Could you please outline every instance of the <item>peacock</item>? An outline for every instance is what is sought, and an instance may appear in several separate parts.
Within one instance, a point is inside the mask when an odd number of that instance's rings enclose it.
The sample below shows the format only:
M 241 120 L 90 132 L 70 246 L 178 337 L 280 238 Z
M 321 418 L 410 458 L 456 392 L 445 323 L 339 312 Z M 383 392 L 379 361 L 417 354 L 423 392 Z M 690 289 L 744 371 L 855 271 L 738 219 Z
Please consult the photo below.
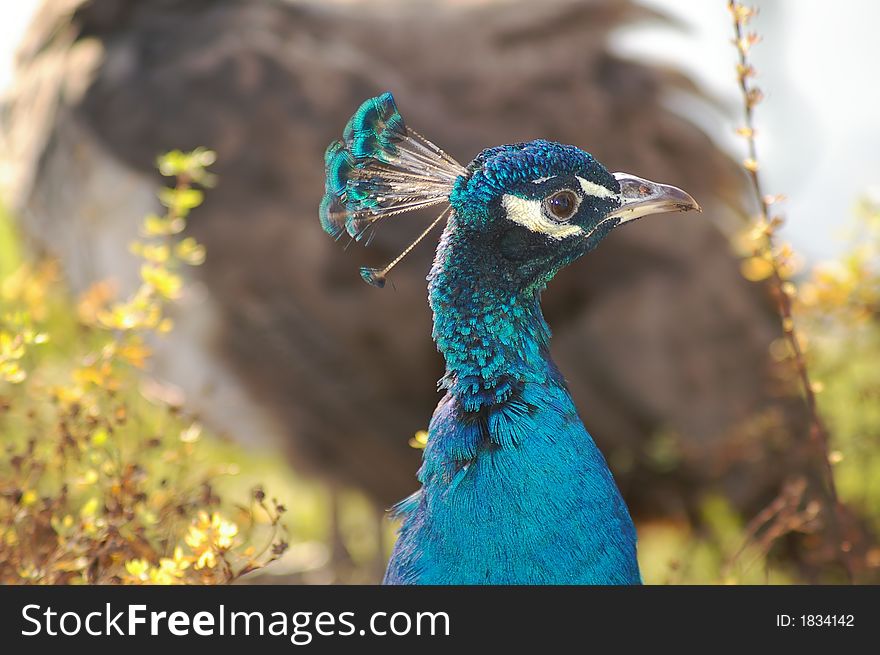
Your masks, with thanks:
M 623 173 L 611 173 L 590 154 L 574 146 L 541 140 L 487 148 L 465 167 L 405 123 L 390 92 L 364 102 L 325 153 L 325 193 L 318 213 L 323 229 L 331 235 L 368 243 L 378 224 L 393 216 L 441 204 L 443 209 L 414 242 L 384 268 L 361 268 L 361 277 L 374 286 L 383 287 L 392 268 L 439 224 L 446 220 L 428 279 L 428 300 L 433 313 L 433 338 L 447 365 L 438 387 L 445 391 L 431 419 L 418 478 L 421 488 L 391 509 L 402 522 L 383 582 L 390 584 L 641 584 L 635 527 L 607 463 L 582 423 L 563 377 L 549 354 L 550 330 L 541 313 L 540 294 L 557 272 L 596 247 L 615 228 L 648 214 L 701 209 L 695 200 L 681 189 Z

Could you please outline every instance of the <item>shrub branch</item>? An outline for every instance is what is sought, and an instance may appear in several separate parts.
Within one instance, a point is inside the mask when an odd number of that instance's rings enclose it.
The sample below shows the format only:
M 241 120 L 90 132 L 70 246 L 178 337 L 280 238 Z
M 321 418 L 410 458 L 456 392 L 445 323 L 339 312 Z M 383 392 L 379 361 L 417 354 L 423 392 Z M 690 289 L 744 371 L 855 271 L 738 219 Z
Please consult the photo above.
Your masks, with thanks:
M 754 255 L 767 264 L 767 276 L 780 318 L 783 335 L 788 346 L 804 397 L 809 425 L 808 442 L 812 455 L 808 460 L 818 465 L 818 473 L 827 506 L 825 515 L 828 534 L 834 545 L 835 557 L 845 568 L 849 581 L 853 581 L 852 561 L 849 554 L 853 545 L 843 537 L 843 509 L 839 499 L 830 457 L 830 435 L 819 409 L 816 396 L 817 386 L 811 379 L 806 357 L 799 339 L 792 308 L 792 297 L 795 292 L 794 286 L 786 280 L 788 264 L 785 260 L 785 249 L 778 248 L 775 239 L 775 230 L 783 224 L 780 216 L 771 216 L 771 206 L 781 198 L 766 195 L 763 188 L 755 136 L 755 108 L 763 99 L 762 91 L 752 82 L 757 72 L 750 60 L 750 50 L 760 39 L 756 33 L 747 31 L 747 25 L 756 12 L 754 8 L 729 0 L 728 7 L 733 19 L 734 41 L 738 56 L 737 77 L 743 102 L 744 124 L 737 131 L 747 143 L 747 158 L 743 161 L 758 207 L 757 224 L 752 230 L 755 251 Z

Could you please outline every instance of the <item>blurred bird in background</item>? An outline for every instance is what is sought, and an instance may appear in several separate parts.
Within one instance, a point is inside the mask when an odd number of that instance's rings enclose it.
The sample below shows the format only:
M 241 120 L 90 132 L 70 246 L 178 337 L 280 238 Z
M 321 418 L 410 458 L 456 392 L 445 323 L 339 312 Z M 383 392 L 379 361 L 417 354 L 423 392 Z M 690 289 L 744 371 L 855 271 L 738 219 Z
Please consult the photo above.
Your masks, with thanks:
M 321 197 L 321 154 L 359 101 L 391 87 L 414 125 L 432 125 L 432 137 L 454 157 L 466 161 L 487 144 L 546 139 L 585 146 L 612 170 L 635 170 L 651 179 L 674 180 L 700 199 L 709 221 L 672 216 L 614 234 L 575 271 L 562 270 L 543 298 L 543 311 L 554 330 L 553 357 L 563 363 L 571 395 L 589 412 L 590 426 L 616 470 L 619 486 L 636 517 L 676 514 L 698 520 L 691 503 L 704 489 L 720 490 L 745 512 L 762 506 L 785 475 L 785 455 L 742 437 L 741 423 L 751 416 L 763 416 L 784 433 L 798 418 L 778 391 L 766 350 L 779 331 L 764 290 L 743 280 L 720 226 L 737 211 L 743 181 L 735 166 L 699 128 L 667 108 L 670 93 L 701 94 L 675 71 L 622 59 L 611 52 L 609 37 L 621 24 L 661 18 L 624 0 L 352 2 L 221 0 L 67 0 L 43 5 L 20 51 L 16 84 L 2 112 L 11 206 L 35 250 L 59 257 L 76 292 L 107 276 L 131 283 L 137 274 L 125 252 L 143 214 L 155 209 L 153 166 L 158 152 L 207 146 L 218 152 L 219 184 L 189 226 L 210 254 L 197 279 L 201 291 L 178 316 L 178 329 L 158 353 L 158 375 L 183 389 L 188 407 L 213 426 L 255 446 L 282 448 L 300 470 L 315 472 L 333 484 L 362 488 L 381 510 L 414 489 L 419 453 L 406 444 L 436 406 L 437 396 L 422 380 L 441 377 L 444 368 L 430 338 L 431 316 L 424 304 L 423 278 L 430 265 L 429 249 L 416 249 L 401 265 L 393 293 L 370 293 L 351 272 L 355 255 L 324 238 L 313 212 Z M 420 232 L 415 221 L 375 234 L 368 264 L 385 264 Z M 654 456 L 673 443 L 674 468 Z

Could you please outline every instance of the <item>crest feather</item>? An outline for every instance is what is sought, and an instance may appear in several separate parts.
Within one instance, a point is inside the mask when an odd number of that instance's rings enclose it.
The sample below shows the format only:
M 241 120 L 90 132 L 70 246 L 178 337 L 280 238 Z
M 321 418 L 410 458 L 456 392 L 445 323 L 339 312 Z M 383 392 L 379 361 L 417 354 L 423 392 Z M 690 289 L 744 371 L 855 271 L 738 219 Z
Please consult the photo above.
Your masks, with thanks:
M 320 206 L 319 215 L 323 229 L 336 239 L 346 233 L 357 240 L 364 238 L 379 219 L 446 202 L 457 177 L 466 172 L 462 166 L 439 148 L 406 125 L 391 94 L 387 92 L 363 103 L 344 128 L 342 140 L 332 142 L 325 153 L 325 194 Z

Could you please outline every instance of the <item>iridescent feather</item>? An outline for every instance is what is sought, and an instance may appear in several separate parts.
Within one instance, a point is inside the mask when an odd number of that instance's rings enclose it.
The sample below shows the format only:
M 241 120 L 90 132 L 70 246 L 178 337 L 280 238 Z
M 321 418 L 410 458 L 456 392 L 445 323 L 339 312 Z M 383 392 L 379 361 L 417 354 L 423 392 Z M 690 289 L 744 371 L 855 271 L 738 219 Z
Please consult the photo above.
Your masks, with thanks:
M 386 92 L 363 103 L 345 127 L 342 140 L 332 142 L 325 153 L 326 187 L 319 211 L 322 227 L 336 239 L 346 233 L 356 240 L 370 237 L 370 229 L 383 218 L 447 202 L 455 180 L 466 170 L 445 152 L 407 126 L 398 110 L 392 95 Z M 381 285 L 380 280 L 370 279 L 369 268 L 361 272 L 367 281 Z

